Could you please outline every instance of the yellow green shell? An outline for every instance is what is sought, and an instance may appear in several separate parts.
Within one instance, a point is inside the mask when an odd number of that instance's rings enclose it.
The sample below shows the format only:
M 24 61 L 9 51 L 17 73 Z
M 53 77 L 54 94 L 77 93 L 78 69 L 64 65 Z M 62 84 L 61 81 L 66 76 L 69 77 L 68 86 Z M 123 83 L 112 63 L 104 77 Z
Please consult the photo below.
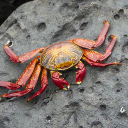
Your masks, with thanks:
M 77 64 L 80 60 L 83 54 L 83 50 L 80 47 L 73 43 L 69 41 L 64 41 L 66 42 L 61 42 L 53 44 L 49 46 L 45 49 L 41 55 L 41 57 L 40 61 L 41 65 L 48 69 L 53 70 L 65 70 Z

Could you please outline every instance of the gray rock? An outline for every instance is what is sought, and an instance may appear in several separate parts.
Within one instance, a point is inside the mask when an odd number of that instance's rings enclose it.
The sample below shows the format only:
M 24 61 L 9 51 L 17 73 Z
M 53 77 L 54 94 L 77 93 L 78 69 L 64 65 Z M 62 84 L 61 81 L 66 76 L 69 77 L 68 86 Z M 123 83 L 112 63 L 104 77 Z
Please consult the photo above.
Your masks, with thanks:
M 9 16 L 7 20 L 0 26 L 0 41 L 1 45 L 0 50 L 0 80 L 7 81 L 16 82 L 16 81 L 25 69 L 31 60 L 21 64 L 13 63 L 6 54 L 3 49 L 4 45 L 9 39 L 13 39 L 14 43 L 12 48 L 18 56 L 40 47 L 44 47 L 56 42 L 77 38 L 84 38 L 94 40 L 96 40 L 103 26 L 103 21 L 107 19 L 110 23 L 110 27 L 104 43 L 99 47 L 95 49 L 99 52 L 103 54 L 110 41 L 110 35 L 114 35 L 117 36 L 117 41 L 112 54 L 105 62 L 122 62 L 122 66 L 111 66 L 103 68 L 98 68 L 92 67 L 85 62 L 85 65 L 87 69 L 87 74 L 81 85 L 75 85 L 75 71 L 73 70 L 64 73 L 64 76 L 71 85 L 71 89 L 67 91 L 63 91 L 54 85 L 48 72 L 49 85 L 44 93 L 28 103 L 26 101 L 33 93 L 27 95 L 22 97 L 11 100 L 7 99 L 0 103 L 0 126 L 4 128 L 26 128 L 30 127 L 35 128 L 103 128 L 127 128 L 128 124 L 127 116 L 128 118 L 128 102 L 127 98 L 128 94 L 128 82 L 127 78 L 128 74 L 128 35 L 127 37 L 128 29 L 128 0 L 118 0 L 114 1 L 110 0 L 102 1 L 104 0 L 69 0 L 62 1 L 56 0 L 37 0 L 25 4 L 21 6 Z M 7 89 L 0 87 L 0 94 L 8 93 Z M 40 79 L 34 91 L 35 93 L 40 87 Z M 127 111 L 124 113 L 119 113 L 122 106 Z

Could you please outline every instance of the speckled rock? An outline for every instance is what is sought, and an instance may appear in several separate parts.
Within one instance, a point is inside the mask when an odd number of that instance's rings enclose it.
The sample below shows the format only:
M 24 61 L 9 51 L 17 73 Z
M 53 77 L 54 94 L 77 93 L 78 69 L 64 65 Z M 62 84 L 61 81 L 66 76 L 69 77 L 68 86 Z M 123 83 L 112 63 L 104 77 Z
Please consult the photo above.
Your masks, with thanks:
M 64 72 L 64 76 L 71 85 L 70 90 L 66 91 L 60 89 L 54 85 L 48 72 L 49 85 L 44 93 L 28 103 L 26 101 L 30 96 L 40 88 L 40 78 L 33 93 L 27 95 L 16 99 L 7 99 L 0 103 L 0 127 L 7 128 L 29 128 L 27 127 L 36 128 L 107 128 L 127 128 L 128 126 L 128 87 L 128 37 L 128 0 L 94 0 L 62 0 L 64 1 L 56 0 L 35 0 L 21 6 L 9 16 L 7 20 L 0 26 L 0 41 L 1 45 L 0 50 L 0 80 L 15 82 L 25 69 L 31 60 L 21 64 L 13 63 L 6 54 L 3 49 L 6 42 L 11 38 L 14 42 L 12 48 L 18 56 L 40 47 L 44 47 L 56 42 L 76 38 L 84 38 L 94 40 L 96 40 L 103 26 L 103 21 L 108 19 L 110 26 L 105 42 L 99 47 L 95 49 L 99 52 L 103 54 L 111 39 L 109 35 L 113 35 L 117 36 L 117 41 L 112 54 L 105 62 L 112 62 L 116 61 L 122 63 L 122 66 L 115 65 L 103 68 L 98 68 L 92 67 L 85 62 L 87 72 L 86 76 L 81 85 L 75 85 L 75 73 L 74 69 L 68 72 Z M 0 87 L 0 94 L 8 93 L 7 89 Z M 127 111 L 122 114 L 120 112 L 121 106 Z

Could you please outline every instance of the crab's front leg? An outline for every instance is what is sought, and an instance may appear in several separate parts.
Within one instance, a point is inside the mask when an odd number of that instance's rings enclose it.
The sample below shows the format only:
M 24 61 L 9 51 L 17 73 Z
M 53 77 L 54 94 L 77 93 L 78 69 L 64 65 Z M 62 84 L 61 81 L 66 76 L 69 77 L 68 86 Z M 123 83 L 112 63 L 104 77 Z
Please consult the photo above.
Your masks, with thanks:
M 6 53 L 14 63 L 22 63 L 30 59 L 40 52 L 41 52 L 46 48 L 40 48 L 29 52 L 23 55 L 22 54 L 19 58 L 10 48 L 11 44 L 11 40 L 9 43 L 8 41 L 8 44 L 4 46 L 4 50 Z
M 41 69 L 41 65 L 39 64 L 38 64 L 35 69 L 31 77 L 31 78 L 28 83 L 25 90 L 13 92 L 14 93 L 4 94 L 3 93 L 2 97 L 6 97 L 4 98 L 11 97 L 20 97 L 29 93 L 33 90 L 37 82 Z
M 86 69 L 83 63 L 80 61 L 76 66 L 76 68 L 80 69 L 76 72 L 76 83 L 79 84 L 83 81 L 84 78 L 86 73 Z
M 60 78 L 60 75 L 63 75 L 60 73 L 55 71 L 51 71 L 51 76 L 54 83 L 56 85 L 64 90 L 68 90 L 63 86 L 63 84 L 67 85 L 67 88 L 71 87 L 70 86 L 68 82 L 62 78 Z

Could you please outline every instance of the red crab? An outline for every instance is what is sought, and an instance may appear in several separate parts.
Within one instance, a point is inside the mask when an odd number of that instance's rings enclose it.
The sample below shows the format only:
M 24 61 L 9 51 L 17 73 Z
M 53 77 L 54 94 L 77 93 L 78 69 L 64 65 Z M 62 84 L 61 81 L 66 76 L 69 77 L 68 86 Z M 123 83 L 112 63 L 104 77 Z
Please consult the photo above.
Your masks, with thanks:
M 31 78 L 30 79 L 25 89 L 26 90 L 18 91 L 11 93 L 2 95 L 2 97 L 19 97 L 27 94 L 31 92 L 34 88 L 36 84 L 41 71 L 41 67 L 43 69 L 41 77 L 41 87 L 39 91 L 32 96 L 26 101 L 28 101 L 39 95 L 45 90 L 48 85 L 47 72 L 47 70 L 50 70 L 52 79 L 55 85 L 65 90 L 70 87 L 69 83 L 67 81 L 60 77 L 62 75 L 59 71 L 68 69 L 73 66 L 74 66 L 79 69 L 76 73 L 76 84 L 80 84 L 84 78 L 86 73 L 86 69 L 83 63 L 82 64 L 82 60 L 84 60 L 90 64 L 91 66 L 98 67 L 102 67 L 110 65 L 121 65 L 121 63 L 114 62 L 112 63 L 101 63 L 101 61 L 105 60 L 111 53 L 117 39 L 116 36 L 112 35 L 112 39 L 106 50 L 104 54 L 101 54 L 93 50 L 92 49 L 101 45 L 104 41 L 109 27 L 109 23 L 108 21 L 104 21 L 105 24 L 96 42 L 95 41 L 86 39 L 78 38 L 70 40 L 52 44 L 47 47 L 36 49 L 19 57 L 8 47 L 12 44 L 8 43 L 8 44 L 4 46 L 4 49 L 7 54 L 13 62 L 18 63 L 22 63 L 28 60 L 33 57 L 38 53 L 42 53 L 39 56 L 32 60 L 25 70 L 19 78 L 16 83 L 13 83 L 4 81 L 0 81 L 0 86 L 5 87 L 12 90 L 15 90 L 19 88 L 24 86 L 29 78 Z M 64 85 L 68 86 L 67 87 L 66 89 L 63 85 Z

